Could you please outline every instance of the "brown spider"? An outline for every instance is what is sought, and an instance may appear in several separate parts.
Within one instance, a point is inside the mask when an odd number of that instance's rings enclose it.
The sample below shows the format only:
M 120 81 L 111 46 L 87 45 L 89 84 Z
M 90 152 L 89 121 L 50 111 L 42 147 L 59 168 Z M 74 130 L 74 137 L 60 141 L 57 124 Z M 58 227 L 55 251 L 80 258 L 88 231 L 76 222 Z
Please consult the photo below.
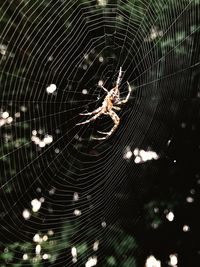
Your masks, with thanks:
M 108 132 L 104 132 L 98 131 L 98 133 L 104 134 L 107 136 L 97 138 L 93 137 L 93 139 L 100 140 L 107 139 L 117 128 L 120 122 L 120 118 L 118 116 L 113 110 L 120 110 L 120 107 L 117 106 L 127 102 L 130 96 L 131 90 L 130 84 L 127 82 L 129 91 L 125 99 L 124 100 L 120 100 L 120 94 L 119 87 L 121 80 L 122 73 L 122 69 L 120 66 L 119 74 L 116 82 L 116 86 L 109 91 L 101 85 L 99 85 L 107 94 L 105 97 L 101 107 L 98 108 L 91 112 L 85 113 L 81 113 L 79 114 L 83 116 L 96 114 L 94 116 L 83 122 L 75 124 L 77 125 L 86 124 L 97 119 L 101 114 L 107 115 L 111 117 L 114 123 L 114 125 L 112 129 Z

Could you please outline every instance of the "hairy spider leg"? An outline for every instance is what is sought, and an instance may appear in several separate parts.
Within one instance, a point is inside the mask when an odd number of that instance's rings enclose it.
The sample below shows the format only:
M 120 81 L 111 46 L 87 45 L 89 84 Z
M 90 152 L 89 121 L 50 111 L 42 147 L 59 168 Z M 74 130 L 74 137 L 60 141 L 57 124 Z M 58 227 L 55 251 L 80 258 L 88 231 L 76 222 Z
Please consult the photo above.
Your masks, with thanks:
M 127 82 L 128 86 L 128 90 L 129 90 L 127 95 L 125 99 L 117 102 L 116 104 L 119 105 L 123 104 L 127 102 L 130 96 L 132 90 L 130 85 L 129 82 Z
M 101 107 L 98 108 L 91 112 L 85 113 L 79 113 L 79 115 L 83 116 L 88 115 L 92 115 L 97 113 L 103 108 Z
M 118 87 L 121 81 L 122 71 L 122 67 L 120 67 L 119 73 L 116 83 L 117 88 Z
M 113 106 L 112 109 L 118 110 L 122 110 L 121 109 L 120 107 Z
M 80 123 L 75 124 L 77 125 L 86 124 L 92 121 L 96 120 L 96 118 L 100 116 L 103 112 L 100 112 L 96 114 L 96 115 L 85 121 Z
M 108 132 L 106 132 L 96 131 L 99 133 L 107 135 L 105 137 L 101 137 L 99 138 L 93 137 L 93 139 L 99 140 L 103 140 L 108 138 L 117 128 L 120 122 L 120 118 L 118 116 L 114 111 L 110 110 L 107 114 L 110 115 L 110 116 L 112 119 L 114 123 L 114 125 L 112 129 Z

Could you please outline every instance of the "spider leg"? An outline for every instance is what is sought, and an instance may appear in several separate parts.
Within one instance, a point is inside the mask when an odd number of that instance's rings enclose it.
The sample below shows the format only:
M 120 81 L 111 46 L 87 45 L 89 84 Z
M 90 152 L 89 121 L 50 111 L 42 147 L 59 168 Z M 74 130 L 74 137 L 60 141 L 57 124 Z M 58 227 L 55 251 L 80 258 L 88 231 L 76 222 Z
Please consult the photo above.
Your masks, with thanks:
M 109 91 L 104 87 L 102 86 L 104 85 L 100 85 L 100 89 L 101 88 L 108 93 Z
M 116 104 L 119 105 L 123 104 L 127 102 L 130 96 L 132 90 L 130 85 L 128 81 L 127 83 L 128 85 L 128 89 L 129 91 L 125 99 L 117 102 Z
M 79 115 L 83 116 L 88 115 L 92 115 L 97 113 L 103 108 L 101 107 L 98 108 L 91 112 L 85 113 L 79 113 Z
M 98 113 L 94 116 L 87 120 L 83 122 L 78 123 L 75 125 L 79 125 L 86 124 L 92 121 L 96 120 L 97 116 L 98 117 L 103 113 L 101 112 Z
M 113 106 L 112 109 L 118 110 L 122 110 L 121 109 L 120 107 Z
M 106 137 L 98 137 L 100 138 L 96 137 L 92 137 L 92 139 L 97 140 L 103 140 L 108 138 L 108 136 L 104 136 Z M 99 132 L 99 131 L 98 130 L 98 132 Z M 101 133 L 101 132 L 100 131 L 100 133 Z
M 117 88 L 118 87 L 121 81 L 122 71 L 122 67 L 120 67 L 119 73 L 116 83 Z
M 108 113 L 112 119 L 114 123 L 114 125 L 112 129 L 108 132 L 103 132 L 99 131 L 97 132 L 103 134 L 107 135 L 105 137 L 101 137 L 97 138 L 93 137 L 93 139 L 99 140 L 103 140 L 108 138 L 108 137 L 112 135 L 112 134 L 117 128 L 119 124 L 120 120 L 120 119 L 116 113 L 114 111 L 110 110 Z

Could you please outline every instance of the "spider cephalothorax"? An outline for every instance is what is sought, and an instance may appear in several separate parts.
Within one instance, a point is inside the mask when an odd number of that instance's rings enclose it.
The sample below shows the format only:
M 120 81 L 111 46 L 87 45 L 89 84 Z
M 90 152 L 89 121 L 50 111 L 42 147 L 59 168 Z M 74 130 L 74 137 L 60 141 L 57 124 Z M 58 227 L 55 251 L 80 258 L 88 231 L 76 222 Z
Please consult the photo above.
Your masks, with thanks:
M 98 131 L 99 133 L 104 134 L 107 136 L 97 138 L 93 137 L 93 139 L 102 140 L 108 138 L 117 128 L 120 122 L 120 118 L 118 116 L 113 110 L 120 110 L 120 106 L 119 108 L 118 106 L 127 102 L 130 96 L 131 91 L 131 87 L 127 81 L 129 91 L 125 99 L 121 100 L 120 99 L 120 94 L 119 87 L 121 80 L 122 73 L 122 69 L 120 66 L 119 74 L 116 82 L 116 86 L 109 91 L 101 85 L 100 86 L 107 94 L 105 97 L 101 107 L 98 108 L 91 112 L 85 113 L 83 113 L 79 114 L 83 116 L 88 115 L 94 115 L 94 116 L 87 120 L 83 122 L 75 124 L 78 125 L 85 124 L 95 120 L 102 114 L 107 115 L 111 117 L 114 123 L 114 125 L 110 131 L 108 132 L 104 132 Z

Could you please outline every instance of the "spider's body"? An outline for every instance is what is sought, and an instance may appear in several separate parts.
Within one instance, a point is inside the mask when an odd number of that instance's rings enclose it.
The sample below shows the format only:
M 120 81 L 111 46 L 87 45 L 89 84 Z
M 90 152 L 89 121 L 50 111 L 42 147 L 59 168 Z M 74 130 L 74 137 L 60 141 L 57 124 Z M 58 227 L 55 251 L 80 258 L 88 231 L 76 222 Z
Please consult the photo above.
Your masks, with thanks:
M 105 111 L 109 112 L 113 107 L 115 103 L 116 105 L 119 100 L 119 92 L 118 88 L 114 87 L 116 88 L 114 88 L 109 91 L 102 104 L 102 107 L 106 108 L 105 109 Z
M 98 131 L 99 133 L 107 135 L 105 137 L 95 138 L 92 139 L 102 140 L 108 138 L 117 128 L 121 119 L 118 116 L 113 110 L 120 110 L 120 106 L 119 108 L 118 106 L 127 102 L 130 96 L 131 91 L 131 87 L 127 81 L 129 91 L 128 94 L 124 100 L 120 100 L 120 96 L 119 87 L 121 79 L 122 73 L 122 69 L 120 66 L 119 74 L 116 82 L 116 86 L 109 91 L 101 85 L 100 87 L 105 91 L 107 92 L 107 94 L 103 101 L 102 106 L 91 112 L 86 113 L 82 113 L 79 115 L 94 115 L 94 116 L 87 120 L 83 122 L 76 124 L 78 125 L 85 124 L 95 120 L 102 114 L 107 115 L 111 117 L 114 123 L 114 125 L 112 129 L 108 132 L 102 132 Z

